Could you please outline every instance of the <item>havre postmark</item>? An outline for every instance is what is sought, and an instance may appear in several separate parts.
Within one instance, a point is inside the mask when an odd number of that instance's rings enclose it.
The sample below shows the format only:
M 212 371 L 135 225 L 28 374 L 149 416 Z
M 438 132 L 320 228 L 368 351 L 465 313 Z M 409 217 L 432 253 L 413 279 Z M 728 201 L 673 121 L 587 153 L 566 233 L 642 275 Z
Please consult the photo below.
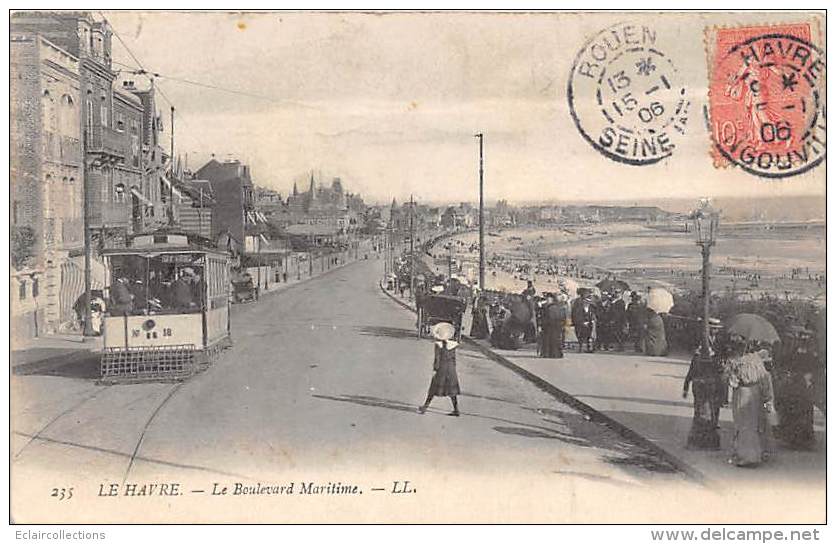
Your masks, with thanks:
M 812 42 L 810 25 L 805 23 L 712 29 L 707 30 L 709 80 L 709 94 L 706 115 L 712 142 L 712 155 L 717 168 L 734 165 L 751 174 L 765 178 L 784 178 L 797 175 L 816 167 L 824 161 L 826 152 L 825 87 L 826 64 L 823 50 Z

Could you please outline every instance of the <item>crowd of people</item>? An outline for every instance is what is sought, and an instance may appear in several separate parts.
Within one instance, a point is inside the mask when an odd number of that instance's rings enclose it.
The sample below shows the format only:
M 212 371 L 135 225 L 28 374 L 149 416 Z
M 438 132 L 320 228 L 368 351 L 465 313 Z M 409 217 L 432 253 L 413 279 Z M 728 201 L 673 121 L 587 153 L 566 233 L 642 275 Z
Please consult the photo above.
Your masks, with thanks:
M 489 338 L 493 346 L 502 349 L 517 349 L 525 343 L 536 343 L 541 357 L 560 358 L 569 346 L 575 346 L 578 352 L 623 351 L 629 347 L 638 352 L 653 356 L 662 356 L 668 353 L 665 325 L 660 314 L 646 304 L 641 294 L 635 291 L 630 293 L 630 302 L 626 304 L 624 293 L 619 289 L 601 291 L 600 297 L 589 288 L 578 288 L 573 297 L 562 283 L 557 291 L 538 294 L 532 281 L 528 281 L 527 287 L 518 294 L 487 292 L 478 297 L 474 306 L 471 336 L 475 338 Z
M 693 394 L 693 422 L 686 444 L 692 449 L 719 449 L 720 409 L 727 406 L 732 412 L 733 429 L 729 462 L 738 466 L 756 466 L 768 459 L 777 439 L 790 448 L 809 449 L 816 445 L 813 422 L 814 406 L 826 413 L 825 396 L 819 393 L 824 382 L 824 357 L 810 324 L 794 326 L 790 332 L 782 330 L 780 342 L 758 341 L 728 332 L 719 318 L 709 318 L 707 339 L 703 337 L 703 320 L 690 312 L 663 315 L 648 305 L 641 291 L 626 291 L 618 288 L 601 290 L 599 295 L 591 288 L 579 287 L 568 278 L 599 279 L 607 275 L 603 269 L 580 266 L 575 259 L 524 260 L 494 254 L 487 260 L 488 270 L 495 276 L 499 270 L 517 279 L 545 277 L 546 291 L 539 294 L 531 279 L 520 293 L 481 291 L 475 286 L 464 285 L 473 296 L 471 338 L 489 340 L 494 348 L 515 350 L 526 344 L 536 344 L 538 357 L 562 359 L 567 348 L 583 352 L 630 350 L 650 356 L 665 356 L 670 350 L 669 334 L 678 345 L 696 347 L 683 386 L 683 397 Z M 761 281 L 760 273 L 727 266 L 717 270 L 722 274 L 756 283 Z M 786 278 L 822 281 L 823 276 L 795 268 Z M 696 276 L 696 272 L 671 269 L 671 274 Z M 634 268 L 633 275 L 643 275 L 644 269 Z
M 731 408 L 734 424 L 730 462 L 738 466 L 755 466 L 767 459 L 777 437 L 790 448 L 807 449 L 814 447 L 813 408 L 816 403 L 824 413 L 827 409 L 816 393 L 816 384 L 824 379 L 821 372 L 823 355 L 818 352 L 812 329 L 797 325 L 783 343 L 756 341 L 726 332 L 720 319 L 711 318 L 709 322 L 708 347 L 703 349 L 702 322 L 697 319 L 688 328 L 697 346 L 683 385 L 683 396 L 694 393 L 694 417 L 687 446 L 699 449 L 720 448 L 719 417 L 721 406 Z M 516 350 L 525 343 L 536 342 L 538 356 L 545 358 L 563 358 L 565 349 L 572 345 L 580 352 L 631 350 L 651 356 L 667 355 L 669 350 L 665 321 L 661 314 L 648 307 L 640 292 L 629 292 L 629 304 L 620 290 L 602 290 L 599 297 L 590 289 L 580 288 L 572 301 L 567 290 L 539 294 L 530 280 L 520 293 L 485 293 L 476 300 L 470 337 L 489 339 L 493 347 Z
M 720 448 L 719 427 L 720 407 L 729 406 L 732 411 L 734 428 L 729 462 L 738 466 L 756 466 L 768 459 L 776 438 L 792 449 L 811 449 L 815 443 L 813 413 L 816 397 L 814 387 L 817 376 L 818 357 L 810 328 L 797 325 L 785 342 L 779 344 L 752 340 L 725 329 L 718 319 L 711 319 L 707 347 L 700 346 L 693 356 L 683 387 L 683 398 L 691 391 L 694 399 L 694 415 L 687 445 L 695 449 L 716 449 Z M 826 407 L 820 403 L 820 409 L 825 413 Z

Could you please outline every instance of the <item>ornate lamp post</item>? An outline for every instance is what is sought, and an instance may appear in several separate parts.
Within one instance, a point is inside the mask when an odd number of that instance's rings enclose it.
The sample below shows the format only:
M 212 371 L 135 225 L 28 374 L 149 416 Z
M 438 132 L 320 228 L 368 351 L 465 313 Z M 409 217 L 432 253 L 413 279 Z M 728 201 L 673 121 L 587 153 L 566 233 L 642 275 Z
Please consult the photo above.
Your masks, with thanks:
M 696 243 L 701 248 L 702 258 L 702 292 L 703 304 L 702 339 L 700 353 L 702 357 L 710 356 L 709 332 L 710 302 L 710 255 L 711 247 L 715 244 L 719 222 L 719 212 L 712 207 L 708 199 L 702 199 L 699 206 L 692 214 L 695 229 Z
M 718 449 L 720 445 L 719 435 L 717 431 L 719 412 L 723 386 L 715 359 L 716 354 L 712 350 L 710 335 L 710 257 L 711 247 L 715 244 L 719 223 L 719 212 L 712 207 L 708 199 L 702 199 L 697 209 L 691 214 L 697 245 L 701 247 L 702 261 L 702 296 L 703 302 L 701 326 L 701 339 L 699 352 L 693 356 L 690 373 L 694 400 L 694 416 L 687 443 L 689 448 L 700 449 Z M 685 392 L 687 396 L 687 383 Z

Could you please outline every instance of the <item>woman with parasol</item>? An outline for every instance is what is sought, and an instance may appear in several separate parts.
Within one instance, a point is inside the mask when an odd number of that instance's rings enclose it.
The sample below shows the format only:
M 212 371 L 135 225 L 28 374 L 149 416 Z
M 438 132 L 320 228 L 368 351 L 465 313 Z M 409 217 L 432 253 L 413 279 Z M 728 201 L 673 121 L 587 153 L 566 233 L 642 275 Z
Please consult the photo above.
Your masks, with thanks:
M 767 458 L 769 444 L 771 423 L 770 419 L 774 416 L 772 379 L 764 364 L 765 350 L 759 350 L 759 344 L 778 342 L 779 338 L 774 328 L 765 318 L 752 314 L 739 314 L 728 320 L 727 329 L 732 345 L 732 354 L 724 372 L 724 376 L 733 390 L 732 405 L 734 424 L 734 434 L 732 442 L 732 456 L 728 462 L 741 466 L 756 466 Z
M 442 322 L 432 326 L 432 334 L 435 339 L 433 368 L 434 372 L 425 402 L 418 409 L 419 414 L 424 414 L 435 396 L 449 396 L 454 410 L 447 415 L 460 416 L 456 397 L 461 393 L 456 368 L 456 350 L 458 343 L 452 340 L 455 334 L 455 328 L 451 323 Z
M 652 356 L 663 356 L 668 354 L 668 346 L 665 325 L 661 315 L 668 312 L 674 306 L 673 297 L 670 292 L 662 288 L 655 287 L 649 289 L 647 293 L 646 312 L 646 320 L 644 329 L 643 342 L 644 354 Z

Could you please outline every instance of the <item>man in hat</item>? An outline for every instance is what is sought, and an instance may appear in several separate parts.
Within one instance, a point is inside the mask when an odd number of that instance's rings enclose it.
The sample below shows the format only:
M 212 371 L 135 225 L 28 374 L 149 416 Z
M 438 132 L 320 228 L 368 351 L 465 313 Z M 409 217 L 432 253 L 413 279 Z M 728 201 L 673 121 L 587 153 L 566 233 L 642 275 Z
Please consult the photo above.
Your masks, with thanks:
M 646 319 L 645 304 L 642 300 L 640 295 L 636 291 L 632 291 L 630 295 L 630 302 L 626 309 L 626 314 L 629 336 L 633 344 L 634 351 L 639 352 L 643 352 L 643 333 L 646 323 Z
M 172 296 L 172 301 L 177 311 L 182 312 L 190 310 L 194 305 L 194 296 L 192 288 L 193 274 L 189 269 L 183 269 L 178 278 L 171 286 Z
M 703 357 L 703 351 L 700 346 L 693 355 L 683 386 L 683 398 L 687 398 L 689 389 L 692 389 L 694 398 L 694 409 L 691 429 L 687 441 L 687 446 L 692 449 L 706 449 L 715 450 L 720 448 L 719 427 L 719 414 L 721 406 L 725 403 L 728 387 L 722 376 L 721 350 L 718 344 L 718 333 L 722 328 L 722 324 L 719 319 L 709 318 L 707 357 Z
M 578 350 L 580 354 L 583 350 L 585 344 L 588 352 L 595 352 L 595 347 L 593 344 L 592 332 L 596 324 L 596 310 L 594 305 L 591 291 L 583 291 L 582 295 L 579 288 L 579 297 L 575 300 L 571 311 L 572 319 L 578 343 Z
M 611 329 L 611 339 L 615 345 L 615 349 L 620 352 L 624 350 L 624 344 L 627 328 L 627 316 L 626 305 L 624 300 L 622 290 L 615 288 L 613 295 L 613 299 L 610 304 L 609 311 L 610 313 L 609 318 Z

